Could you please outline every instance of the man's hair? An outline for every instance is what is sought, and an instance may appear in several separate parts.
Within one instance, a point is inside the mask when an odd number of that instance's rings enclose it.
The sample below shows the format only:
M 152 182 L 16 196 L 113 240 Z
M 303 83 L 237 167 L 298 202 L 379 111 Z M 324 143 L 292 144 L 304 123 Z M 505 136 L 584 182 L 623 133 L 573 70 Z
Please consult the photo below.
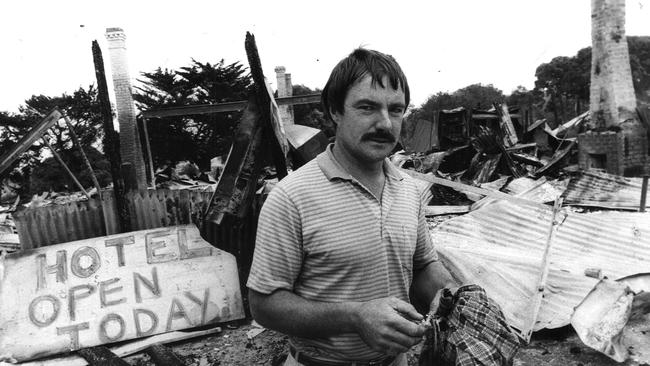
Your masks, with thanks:
M 388 87 L 383 84 L 383 79 L 386 75 L 391 87 L 396 90 L 401 87 L 405 95 L 405 104 L 408 106 L 410 99 L 410 95 L 408 83 L 404 74 L 396 60 L 392 56 L 377 51 L 361 48 L 357 48 L 348 56 L 339 62 L 333 69 L 321 95 L 321 102 L 326 118 L 333 122 L 331 111 L 341 114 L 344 112 L 344 102 L 350 88 L 357 82 L 366 75 L 370 75 L 371 79 L 371 85 L 379 84 L 382 87 Z

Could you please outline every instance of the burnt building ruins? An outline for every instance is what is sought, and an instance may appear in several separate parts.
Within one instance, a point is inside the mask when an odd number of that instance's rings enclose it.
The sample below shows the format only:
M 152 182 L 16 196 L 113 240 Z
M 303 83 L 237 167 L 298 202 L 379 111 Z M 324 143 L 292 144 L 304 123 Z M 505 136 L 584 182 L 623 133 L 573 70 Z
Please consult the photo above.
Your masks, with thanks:
M 592 129 L 578 136 L 579 154 L 579 164 L 582 169 L 596 168 L 603 169 L 612 174 L 625 175 L 638 175 L 644 173 L 648 158 L 648 144 L 647 131 L 639 119 L 636 109 L 637 105 L 632 79 L 628 47 L 625 31 L 625 0 L 592 0 L 592 60 L 590 94 L 590 108 Z

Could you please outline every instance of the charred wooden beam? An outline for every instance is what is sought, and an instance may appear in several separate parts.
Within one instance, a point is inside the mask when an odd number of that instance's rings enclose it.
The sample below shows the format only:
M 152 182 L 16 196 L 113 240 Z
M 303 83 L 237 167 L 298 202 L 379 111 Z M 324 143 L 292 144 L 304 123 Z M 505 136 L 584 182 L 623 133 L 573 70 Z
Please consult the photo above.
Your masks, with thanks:
M 152 359 L 156 365 L 165 366 L 186 366 L 171 349 L 163 345 L 159 344 L 155 344 L 147 348 L 145 351 Z
M 91 199 L 90 195 L 84 188 L 74 174 L 56 151 L 48 141 L 45 136 L 42 139 L 43 143 L 50 149 L 50 151 L 57 161 L 63 168 L 83 194 L 89 199 Z
M 510 147 L 514 145 L 518 142 L 518 138 L 513 124 L 506 104 L 495 103 L 493 104 L 500 121 L 499 125 L 502 133 L 503 143 L 505 147 Z
M 130 365 L 106 347 L 104 346 L 97 346 L 95 347 L 86 348 L 76 351 L 81 356 L 87 361 L 90 366 L 126 366 Z
M 62 113 L 56 108 L 55 108 L 46 115 L 41 121 L 28 131 L 28 133 L 21 138 L 12 148 L 0 157 L 0 174 L 1 174 L 28 149 L 40 138 L 62 117 Z
M 80 152 L 83 161 L 85 165 L 89 172 L 90 176 L 97 191 L 98 195 L 101 195 L 101 188 L 93 169 L 91 164 L 72 125 L 68 117 L 64 113 L 63 116 L 64 120 L 72 138 L 73 144 L 77 146 Z
M 223 171 L 219 179 L 205 216 L 205 220 L 220 224 L 225 214 L 232 214 L 239 217 L 243 217 L 254 194 L 263 159 L 263 148 L 261 118 L 255 97 L 251 96 L 249 103 L 236 127 L 234 139 Z
M 105 73 L 102 53 L 97 41 L 92 41 L 92 52 L 98 88 L 98 97 L 103 124 L 104 132 L 103 146 L 110 163 L 110 168 L 113 184 L 113 189 L 121 232 L 127 232 L 131 231 L 130 215 L 125 195 L 124 181 L 121 175 L 120 171 L 122 163 L 120 154 L 118 133 L 114 130 L 113 119 Z
M 247 101 L 237 101 L 233 102 L 229 102 L 214 104 L 195 105 L 187 106 L 173 107 L 151 110 L 142 112 L 142 116 L 145 118 L 158 118 L 176 116 L 181 116 L 199 114 L 205 114 L 243 110 L 246 107 Z M 276 104 L 279 105 L 296 105 L 303 104 L 320 103 L 321 94 L 308 94 L 310 95 L 305 95 L 275 98 Z
M 270 145 L 271 154 L 276 168 L 276 172 L 279 180 L 283 178 L 287 175 L 286 155 L 288 151 L 288 145 L 282 129 L 281 121 L 279 121 L 272 116 L 270 106 L 273 106 L 272 101 L 262 70 L 261 62 L 255 41 L 255 37 L 251 33 L 247 32 L 245 42 L 245 47 L 249 63 L 250 70 L 254 83 L 255 94 L 263 128 L 265 141 Z
M 641 196 L 640 203 L 639 212 L 645 212 L 646 210 L 646 202 L 648 187 L 648 182 L 650 177 L 648 175 L 644 175 L 642 179 L 642 183 Z

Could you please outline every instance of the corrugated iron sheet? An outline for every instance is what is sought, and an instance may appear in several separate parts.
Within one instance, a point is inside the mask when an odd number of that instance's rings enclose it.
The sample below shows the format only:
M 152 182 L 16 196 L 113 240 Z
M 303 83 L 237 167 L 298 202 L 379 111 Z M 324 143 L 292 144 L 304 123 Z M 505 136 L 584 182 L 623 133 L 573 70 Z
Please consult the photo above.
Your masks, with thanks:
M 543 203 L 552 202 L 564 193 L 569 180 L 547 180 L 546 176 L 536 180 L 526 177 L 522 177 L 514 179 L 500 189 L 505 193 L 537 202 Z M 485 197 L 471 205 L 471 210 L 476 210 L 488 204 L 499 201 L 489 197 Z M 481 185 L 481 187 L 486 187 L 486 185 Z
M 638 178 L 624 177 L 594 170 L 589 170 L 584 172 L 579 176 L 571 180 L 565 193 L 565 203 L 574 205 L 589 206 L 637 211 L 639 209 L 641 193 L 642 179 Z
M 551 219 L 551 206 L 547 209 L 513 205 L 508 202 L 500 201 L 473 212 L 447 221 L 431 230 L 432 237 L 437 246 L 440 256 L 451 272 L 465 283 L 476 283 L 483 287 L 501 305 L 510 324 L 521 330 L 531 317 L 530 301 L 539 281 L 541 263 Z M 561 215 L 565 218 L 558 227 L 551 249 L 550 270 L 544 299 L 534 330 L 560 327 L 568 324 L 573 310 L 594 286 L 598 280 L 584 276 L 585 268 L 600 268 L 608 278 L 618 278 L 650 270 L 650 214 L 621 212 L 574 213 L 564 208 Z
M 16 226 L 20 239 L 21 249 L 30 249 L 54 244 L 106 235 L 102 209 L 102 202 L 98 197 L 85 201 L 79 201 L 58 205 L 51 205 L 42 207 L 19 210 L 13 213 Z M 115 211 L 114 205 L 106 211 Z
M 415 130 L 409 145 L 408 146 L 409 150 L 415 152 L 427 152 L 434 148 L 439 147 L 438 134 L 437 128 L 438 126 L 437 120 L 431 121 L 420 119 L 416 123 Z
M 86 201 L 73 202 L 62 205 L 53 205 L 31 209 L 26 209 L 15 212 L 14 217 L 20 240 L 21 250 L 107 235 L 117 233 L 118 221 L 114 198 L 106 193 L 103 201 L 105 208 L 103 212 L 100 198 L 96 198 Z M 174 190 L 161 189 L 155 190 L 130 191 L 127 195 L 133 231 L 193 223 L 201 228 L 201 220 L 212 193 L 193 190 Z M 219 226 L 209 223 L 202 230 L 202 236 L 213 245 L 236 255 L 241 268 L 246 270 L 252 258 L 258 214 L 262 204 L 262 195 L 257 195 L 245 219 L 228 218 Z
M 131 214 L 131 225 L 134 230 L 142 230 L 168 226 L 181 225 L 194 223 L 200 227 L 202 215 L 208 205 L 212 193 L 188 190 L 174 190 L 160 189 L 158 190 L 148 190 L 132 191 L 127 194 L 127 199 L 129 203 L 129 211 Z
M 538 202 L 544 203 L 547 202 L 553 202 L 565 192 L 569 180 L 561 180 L 557 179 L 553 180 L 548 180 L 545 176 L 535 180 L 526 177 L 522 177 L 512 180 L 503 190 L 504 192 L 510 194 Z

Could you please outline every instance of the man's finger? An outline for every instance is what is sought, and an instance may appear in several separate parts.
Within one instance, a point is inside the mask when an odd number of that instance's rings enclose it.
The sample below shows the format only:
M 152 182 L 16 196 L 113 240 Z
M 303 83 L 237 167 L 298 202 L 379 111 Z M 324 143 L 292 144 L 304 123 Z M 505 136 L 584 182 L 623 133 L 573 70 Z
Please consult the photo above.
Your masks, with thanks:
M 423 317 L 410 303 L 397 299 L 393 304 L 393 308 L 398 312 L 405 318 L 409 320 L 415 321 L 419 321 L 423 319 Z
M 425 326 L 421 324 L 410 321 L 406 319 L 397 319 L 393 325 L 394 329 L 398 332 L 406 336 L 411 337 L 422 337 L 426 330 Z

